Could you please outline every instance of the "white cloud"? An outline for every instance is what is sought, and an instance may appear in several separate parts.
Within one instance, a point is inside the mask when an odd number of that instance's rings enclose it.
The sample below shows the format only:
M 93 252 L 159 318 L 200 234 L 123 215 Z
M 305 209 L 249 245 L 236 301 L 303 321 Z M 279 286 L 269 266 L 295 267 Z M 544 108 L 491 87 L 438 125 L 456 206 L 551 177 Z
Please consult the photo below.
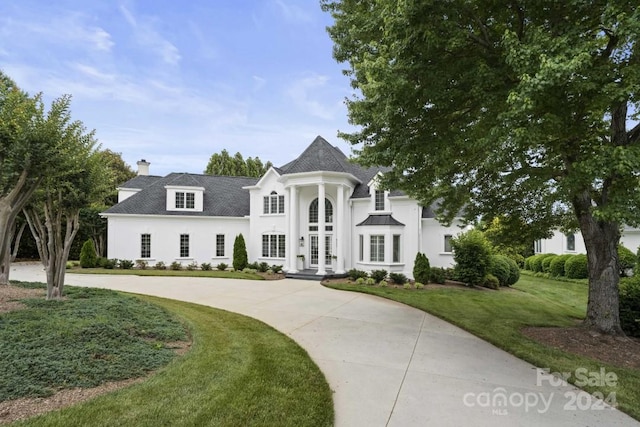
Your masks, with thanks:
M 178 48 L 159 33 L 156 29 L 156 25 L 157 19 L 144 17 L 138 19 L 125 7 L 121 4 L 120 10 L 125 19 L 134 31 L 134 36 L 139 44 L 143 47 L 151 50 L 161 57 L 164 62 L 171 65 L 176 65 L 181 61 L 181 56 Z
M 299 23 L 309 22 L 313 19 L 310 14 L 299 6 L 292 3 L 288 3 L 284 0 L 275 0 L 275 3 L 281 11 L 282 15 L 286 20 L 290 22 Z
M 320 98 L 329 80 L 327 76 L 315 74 L 296 80 L 290 85 L 286 91 L 287 96 L 300 108 L 307 113 L 313 116 L 327 120 L 333 119 L 338 111 L 339 106 L 332 104 L 327 105 L 314 98 Z

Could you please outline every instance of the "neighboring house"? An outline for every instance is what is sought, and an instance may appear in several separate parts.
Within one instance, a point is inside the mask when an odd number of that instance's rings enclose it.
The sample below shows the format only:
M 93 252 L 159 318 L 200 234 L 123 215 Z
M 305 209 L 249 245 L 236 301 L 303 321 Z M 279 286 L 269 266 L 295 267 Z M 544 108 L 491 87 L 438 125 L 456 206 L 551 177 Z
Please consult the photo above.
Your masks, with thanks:
M 559 231 L 555 231 L 550 239 L 542 239 L 534 241 L 534 251 L 537 255 L 539 253 L 570 254 L 582 254 L 586 253 L 585 245 L 581 231 L 566 234 Z M 640 245 L 640 229 L 625 226 L 622 230 L 620 241 L 621 244 L 635 253 Z
M 163 177 L 148 175 L 149 162 L 138 161 L 139 175 L 119 187 L 119 203 L 101 214 L 108 219 L 108 257 L 112 258 L 171 263 L 232 263 L 234 239 L 241 233 L 245 238 L 249 260 L 281 265 L 290 273 L 311 269 L 321 276 L 330 272 L 340 274 L 352 268 L 369 271 L 377 269 L 403 273 L 411 278 L 416 252 L 424 252 L 433 266 L 452 267 L 453 261 L 450 239 L 461 231 L 460 221 L 447 228 L 439 224 L 431 208 L 420 206 L 418 202 L 399 191 L 387 191 L 377 186 L 378 178 L 385 170 L 380 168 L 365 169 L 350 162 L 344 154 L 321 137 L 317 137 L 299 157 L 279 168 L 272 167 L 260 178 L 217 176 L 182 173 L 173 173 Z

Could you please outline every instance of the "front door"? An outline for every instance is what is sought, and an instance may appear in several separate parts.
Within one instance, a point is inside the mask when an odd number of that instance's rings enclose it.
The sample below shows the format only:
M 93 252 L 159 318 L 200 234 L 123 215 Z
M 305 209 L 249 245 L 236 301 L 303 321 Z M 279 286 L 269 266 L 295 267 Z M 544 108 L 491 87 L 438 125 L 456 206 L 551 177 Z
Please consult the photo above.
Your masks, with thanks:
M 310 247 L 310 266 L 317 268 L 319 263 L 319 236 L 316 234 L 309 235 Z M 325 238 L 325 263 L 327 266 L 331 266 L 332 244 L 332 235 L 326 233 Z

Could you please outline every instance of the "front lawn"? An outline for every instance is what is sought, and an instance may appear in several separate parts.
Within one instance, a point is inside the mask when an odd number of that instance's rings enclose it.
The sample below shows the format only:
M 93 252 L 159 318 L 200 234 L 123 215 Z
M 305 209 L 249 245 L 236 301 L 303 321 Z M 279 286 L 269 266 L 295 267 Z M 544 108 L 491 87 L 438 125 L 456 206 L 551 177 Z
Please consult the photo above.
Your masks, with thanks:
M 225 278 L 232 279 L 264 280 L 264 277 L 256 273 L 252 273 L 239 271 L 197 270 L 180 270 L 132 269 L 116 269 L 94 268 L 83 268 L 75 267 L 71 269 L 67 269 L 67 273 L 76 274 L 99 274 L 122 275 L 153 276 L 168 276 L 191 277 Z
M 587 300 L 587 285 L 580 283 L 564 282 L 530 276 L 523 274 L 518 283 L 511 288 L 503 288 L 498 291 L 468 288 L 438 287 L 421 290 L 409 290 L 386 287 L 346 284 L 328 284 L 331 288 L 368 293 L 401 302 L 432 314 L 458 326 L 539 367 L 548 368 L 553 372 L 574 372 L 578 368 L 585 368 L 590 372 L 599 372 L 602 366 L 609 372 L 615 372 L 618 378 L 617 387 L 583 387 L 586 391 L 602 393 L 606 396 L 615 391 L 619 409 L 640 420 L 640 370 L 614 366 L 544 345 L 524 335 L 520 330 L 527 326 L 550 327 L 574 327 L 585 317 Z
M 333 424 L 334 416 L 331 391 L 322 373 L 305 351 L 289 338 L 262 322 L 236 314 L 199 305 L 151 297 L 141 296 L 135 298 L 124 297 L 153 307 L 158 306 L 177 317 L 188 327 L 193 343 L 190 352 L 174 359 L 145 381 L 70 407 L 33 418 L 17 424 L 31 426 L 119 426 L 123 425 L 272 426 L 328 426 Z M 39 317 L 35 313 L 29 314 L 32 305 L 48 306 L 49 311 L 66 310 L 65 315 L 83 320 L 86 330 L 95 330 L 92 325 L 108 316 L 122 317 L 120 298 L 123 294 L 101 290 L 67 287 L 69 299 L 62 302 L 28 302 L 29 308 L 0 315 L 0 319 L 23 312 L 22 316 Z M 90 296 L 93 292 L 115 294 L 111 306 L 112 314 L 95 312 L 94 302 Z M 53 330 L 44 335 L 51 340 L 66 338 L 79 341 L 78 334 L 66 334 L 68 318 L 54 321 Z M 124 324 L 118 325 L 108 334 L 98 333 L 92 335 L 96 338 L 129 332 L 133 325 L 124 325 L 138 320 L 126 317 Z M 28 361 L 44 344 L 27 341 L 22 345 L 27 353 L 23 358 Z M 64 353 L 56 355 L 55 361 L 76 364 L 79 358 Z M 150 324 L 141 328 L 148 333 L 157 325 L 156 318 L 139 320 Z M 74 295 L 87 295 L 84 306 L 70 306 L 76 299 Z M 15 328 L 24 327 L 15 322 L 14 331 L 7 329 L 5 333 L 20 335 Z M 70 372 L 63 371 L 57 375 L 63 382 Z M 0 361 L 6 362 L 3 346 L 0 350 Z M 150 346 L 159 348 L 155 340 L 151 339 Z M 97 359 L 110 360 L 105 354 Z M 98 349 L 101 345 L 93 343 L 92 348 Z

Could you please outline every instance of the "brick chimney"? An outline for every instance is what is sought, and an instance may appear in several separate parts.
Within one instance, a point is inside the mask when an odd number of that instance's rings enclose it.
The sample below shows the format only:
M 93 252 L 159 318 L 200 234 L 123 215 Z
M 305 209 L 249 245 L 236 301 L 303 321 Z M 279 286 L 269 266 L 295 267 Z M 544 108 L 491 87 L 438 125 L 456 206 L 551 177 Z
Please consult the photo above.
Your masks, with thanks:
M 137 162 L 138 170 L 137 174 L 140 175 L 145 175 L 145 176 L 149 175 L 149 165 L 151 164 L 144 159 L 141 159 L 141 160 Z

